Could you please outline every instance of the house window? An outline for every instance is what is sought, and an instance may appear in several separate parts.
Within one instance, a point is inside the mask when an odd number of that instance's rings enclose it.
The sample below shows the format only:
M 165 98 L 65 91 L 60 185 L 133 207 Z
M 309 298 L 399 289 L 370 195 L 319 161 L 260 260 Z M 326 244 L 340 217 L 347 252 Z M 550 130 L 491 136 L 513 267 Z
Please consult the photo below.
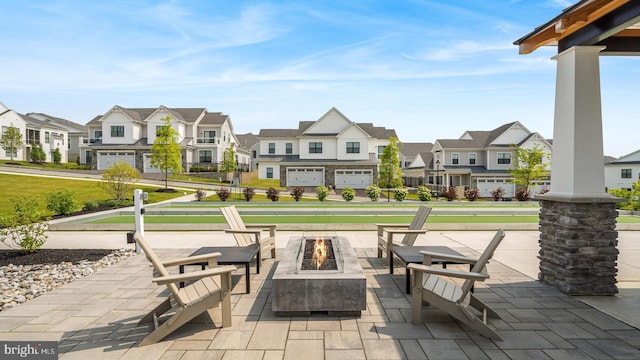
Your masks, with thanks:
M 347 142 L 346 145 L 346 152 L 349 153 L 360 153 L 360 142 Z
M 268 179 L 272 179 L 273 177 L 273 168 L 271 167 L 267 167 L 266 170 L 266 176 Z
M 212 161 L 212 150 L 199 150 L 199 162 L 202 163 L 211 163 Z
M 292 143 L 286 143 L 285 145 L 286 149 L 285 150 L 286 154 L 292 154 L 293 152 L 293 148 Z
M 497 163 L 500 164 L 511 164 L 511 153 L 497 153 Z
M 258 151 L 254 150 L 252 152 L 252 157 L 255 159 L 257 156 L 257 152 Z
M 271 154 L 275 154 L 275 145 L 277 144 L 273 143 L 268 143 L 268 153 Z
M 322 142 L 310 142 L 309 145 L 309 153 L 322 153 Z
M 156 128 L 156 133 L 155 131 L 156 137 L 161 136 L 161 132 L 163 131 L 164 125 L 157 125 Z
M 632 169 L 621 169 L 621 178 L 632 178 Z
M 45 143 L 48 144 L 50 143 L 50 133 L 47 131 L 45 131 Z
M 451 162 L 454 166 L 455 165 L 459 164 L 459 154 L 457 153 L 452 153 L 451 156 Z
M 469 156 L 469 165 L 475 165 L 476 163 L 476 153 L 470 153 Z
M 2 126 L 2 134 L 6 133 L 7 130 L 8 132 L 8 127 L 6 126 Z
M 94 133 L 94 138 L 97 139 L 101 139 L 102 137 L 102 130 L 96 130 Z
M 211 144 L 215 143 L 216 131 L 214 130 L 206 130 L 208 131 L 203 131 L 203 143 L 210 144 Z
M 379 159 L 380 159 L 386 146 L 382 145 L 380 146 L 378 146 L 377 157 Z
M 124 137 L 124 126 L 119 125 L 117 126 L 111 126 L 111 137 Z
M 17 148 L 13 148 L 12 150 L 6 150 L 5 152 L 5 156 L 8 157 L 17 157 Z

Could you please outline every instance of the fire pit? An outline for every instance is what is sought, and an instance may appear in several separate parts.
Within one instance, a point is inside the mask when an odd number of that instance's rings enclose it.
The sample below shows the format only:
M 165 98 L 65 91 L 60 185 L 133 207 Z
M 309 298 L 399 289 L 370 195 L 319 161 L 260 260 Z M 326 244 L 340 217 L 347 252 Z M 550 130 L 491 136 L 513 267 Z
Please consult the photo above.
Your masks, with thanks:
M 307 235 L 291 239 L 284 251 L 273 276 L 272 289 L 272 308 L 276 315 L 308 315 L 312 312 L 326 312 L 331 315 L 360 315 L 361 311 L 366 309 L 366 279 L 354 251 L 346 238 L 333 235 Z

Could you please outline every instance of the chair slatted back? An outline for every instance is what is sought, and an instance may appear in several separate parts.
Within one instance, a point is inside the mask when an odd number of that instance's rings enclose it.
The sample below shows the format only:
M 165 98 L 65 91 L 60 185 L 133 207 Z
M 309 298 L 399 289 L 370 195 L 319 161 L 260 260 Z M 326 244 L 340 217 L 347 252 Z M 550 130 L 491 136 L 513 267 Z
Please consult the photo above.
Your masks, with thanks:
M 247 230 L 247 229 L 235 206 L 231 206 L 227 207 L 219 208 L 228 225 L 231 230 Z M 236 241 L 239 246 L 246 246 L 250 245 L 254 242 L 251 234 L 245 234 L 233 233 L 234 237 Z
M 432 208 L 425 206 L 420 206 L 408 228 L 410 230 L 420 230 L 424 225 L 432 209 Z M 409 246 L 413 246 L 419 234 L 405 234 L 401 242 L 405 245 Z
M 153 250 L 148 244 L 142 235 L 138 231 L 134 235 L 134 239 L 140 247 L 144 253 L 146 257 L 152 264 L 156 273 L 160 276 L 168 276 L 169 273 L 164 266 Z M 173 296 L 175 300 L 179 302 L 183 307 L 185 304 L 178 288 L 175 284 L 166 284 L 169 290 Z
M 485 249 L 471 270 L 471 272 L 480 273 L 486 273 L 486 265 L 493 256 L 495 251 L 504 238 L 505 234 L 503 230 L 499 229 L 491 241 Z M 463 293 L 458 302 L 463 300 L 467 295 L 471 289 L 475 281 L 473 280 L 466 280 L 462 286 Z

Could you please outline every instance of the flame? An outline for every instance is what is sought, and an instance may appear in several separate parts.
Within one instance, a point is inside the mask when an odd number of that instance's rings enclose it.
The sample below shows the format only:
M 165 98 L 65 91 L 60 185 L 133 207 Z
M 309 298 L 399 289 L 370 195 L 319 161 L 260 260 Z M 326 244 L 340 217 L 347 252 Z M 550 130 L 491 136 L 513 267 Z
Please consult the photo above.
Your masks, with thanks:
M 315 239 L 314 246 L 312 258 L 312 263 L 315 265 L 317 270 L 319 270 L 325 260 L 327 256 L 328 249 L 328 245 L 324 239 Z

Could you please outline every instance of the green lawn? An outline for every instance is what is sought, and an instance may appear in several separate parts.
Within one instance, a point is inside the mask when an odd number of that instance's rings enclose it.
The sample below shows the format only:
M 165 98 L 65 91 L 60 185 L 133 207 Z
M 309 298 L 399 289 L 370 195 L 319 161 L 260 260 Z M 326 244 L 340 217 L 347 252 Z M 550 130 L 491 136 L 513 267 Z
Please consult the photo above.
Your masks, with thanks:
M 0 196 L 0 217 L 13 214 L 13 208 L 10 200 L 13 195 L 21 195 L 33 197 L 37 200 L 46 215 L 52 215 L 46 210 L 46 194 L 51 191 L 61 189 L 71 189 L 75 194 L 79 204 L 78 211 L 82 208 L 86 201 L 103 201 L 111 198 L 107 192 L 101 188 L 98 181 L 84 180 L 72 180 L 68 179 L 18 175 L 0 174 L 0 182 L 3 188 L 3 196 Z M 149 193 L 149 202 L 154 203 L 182 196 L 184 192 L 172 193 L 165 193 L 155 192 L 159 188 L 151 187 L 139 187 L 144 191 Z
M 408 223 L 412 221 L 413 216 L 390 215 L 372 216 L 365 215 L 361 216 L 356 215 L 352 216 L 333 216 L 319 215 L 315 216 L 307 215 L 284 215 L 280 216 L 268 215 L 262 216 L 246 215 L 242 217 L 245 223 L 252 224 L 268 223 L 273 224 L 320 224 L 324 223 L 339 224 L 365 224 L 388 223 Z M 537 223 L 540 219 L 536 216 L 443 216 L 431 215 L 428 219 L 427 223 Z M 185 224 L 224 223 L 224 218 L 220 215 L 146 215 L 144 223 L 155 224 L 167 223 L 172 224 Z M 135 222 L 132 214 L 131 216 L 118 216 L 89 222 L 92 224 L 126 224 Z

